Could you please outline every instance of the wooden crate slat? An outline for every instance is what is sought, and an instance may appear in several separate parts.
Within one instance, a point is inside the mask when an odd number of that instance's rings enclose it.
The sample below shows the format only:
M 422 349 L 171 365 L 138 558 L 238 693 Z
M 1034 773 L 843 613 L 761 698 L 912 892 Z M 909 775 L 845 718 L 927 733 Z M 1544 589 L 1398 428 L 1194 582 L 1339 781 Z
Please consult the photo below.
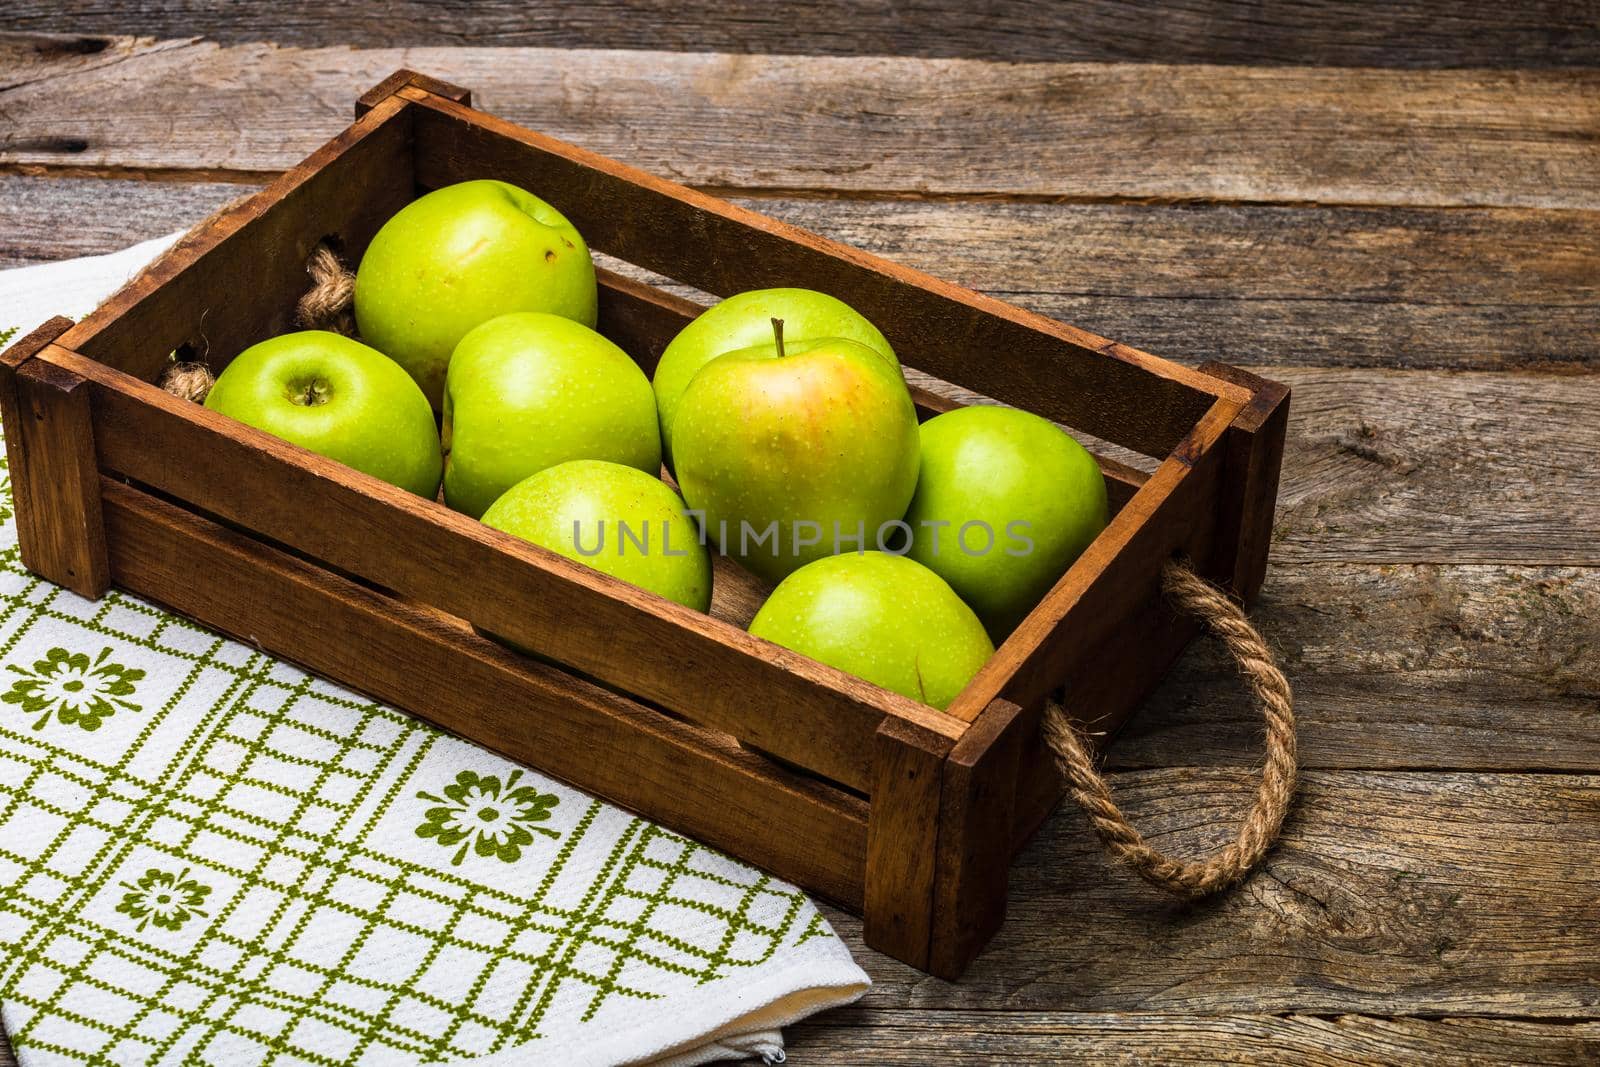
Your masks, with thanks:
M 439 608 L 702 723 L 861 791 L 870 787 L 870 737 L 887 715 L 954 739 L 964 726 L 949 716 L 749 635 L 739 628 L 652 595 L 307 451 L 54 346 L 43 354 L 94 382 L 97 444 L 103 468 L 158 489 L 364 579 Z
M 424 188 L 491 176 L 521 184 L 549 198 L 583 232 L 593 248 L 723 297 L 746 289 L 790 285 L 831 291 L 882 328 L 907 365 L 1150 456 L 1165 456 L 1220 395 L 1244 402 L 1248 393 L 1219 380 L 826 239 L 433 95 L 408 87 L 396 95 L 416 102 L 417 180 Z
M 38 551 L 27 543 L 44 536 L 33 529 L 41 520 L 42 509 L 48 506 L 48 487 L 37 490 L 43 496 L 36 502 L 35 478 L 29 473 L 33 467 L 56 461 L 48 457 L 34 457 L 25 449 L 23 431 L 24 417 L 17 379 L 17 371 L 72 325 L 71 319 L 56 315 L 16 340 L 0 354 L 0 412 L 8 458 L 8 472 L 19 540 L 19 551 L 25 561 Z
M 454 620 L 370 590 L 112 479 L 101 482 L 110 543 L 112 573 L 118 585 L 469 738 L 714 846 L 754 860 L 774 873 L 849 907 L 861 908 L 867 836 L 865 802 L 783 770 L 723 738 L 499 647 Z M 199 573 L 226 576 L 222 581 L 198 581 Z
M 1027 734 L 1037 734 L 1037 716 L 1030 716 L 1009 700 L 994 700 L 953 747 L 943 767 L 928 971 L 954 981 L 1002 925 L 1006 912 L 1020 754 Z
M 447 98 L 468 107 L 472 106 L 472 95 L 470 90 L 403 67 L 397 70 L 358 98 L 354 106 L 354 116 L 358 119 L 405 87 L 413 86 L 436 96 Z
M 1212 576 L 1228 583 L 1236 595 L 1249 604 L 1256 599 L 1265 578 L 1290 405 L 1290 388 L 1226 364 L 1208 360 L 1201 370 L 1251 390 L 1251 400 L 1233 421 L 1225 435 L 1226 467 L 1218 508 L 1218 557 L 1214 562 Z

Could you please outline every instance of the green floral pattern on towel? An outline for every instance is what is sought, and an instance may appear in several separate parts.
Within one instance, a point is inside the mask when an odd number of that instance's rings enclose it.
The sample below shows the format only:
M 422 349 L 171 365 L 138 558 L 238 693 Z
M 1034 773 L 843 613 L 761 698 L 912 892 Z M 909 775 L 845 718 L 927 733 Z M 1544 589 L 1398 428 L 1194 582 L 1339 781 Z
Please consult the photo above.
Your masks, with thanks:
M 459 772 L 456 781 L 443 789 L 443 798 L 422 790 L 416 797 L 434 803 L 425 813 L 426 821 L 415 830 L 418 837 L 432 839 L 448 849 L 460 844 L 450 862 L 460 867 L 470 848 L 480 857 L 493 857 L 510 864 L 521 858 L 523 847 L 533 844 L 535 833 L 559 839 L 559 831 L 532 824 L 549 819 L 551 810 L 559 801 L 554 794 L 543 794 L 531 785 L 515 786 L 523 773 L 520 769 L 510 772 L 503 789 L 499 777 L 466 770 Z
M 194 915 L 205 915 L 202 906 L 211 889 L 191 878 L 188 867 L 175 874 L 151 867 L 137 883 L 119 883 L 127 892 L 115 910 L 138 920 L 137 931 L 143 931 L 147 923 L 170 930 L 177 930 Z
M 110 660 L 112 649 L 106 646 L 92 661 L 88 653 L 73 653 L 62 647 L 54 647 L 29 667 L 7 665 L 9 671 L 20 676 L 0 698 L 5 703 L 19 705 L 24 713 L 31 715 L 42 713 L 31 729 L 42 730 L 53 715 L 60 724 L 77 726 L 86 731 L 95 731 L 120 708 L 131 711 L 140 709 L 127 698 L 135 693 L 135 684 L 145 676 L 143 670 L 128 668 Z

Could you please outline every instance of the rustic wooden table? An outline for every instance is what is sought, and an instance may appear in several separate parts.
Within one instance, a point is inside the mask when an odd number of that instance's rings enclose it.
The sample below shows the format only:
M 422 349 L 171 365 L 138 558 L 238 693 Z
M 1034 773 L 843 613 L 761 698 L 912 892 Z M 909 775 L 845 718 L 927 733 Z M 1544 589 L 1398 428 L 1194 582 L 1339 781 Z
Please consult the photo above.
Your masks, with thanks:
M 345 123 L 356 94 L 403 65 L 472 87 L 485 109 L 1167 357 L 1234 361 L 1290 383 L 1295 391 L 1271 570 L 1258 617 L 1299 690 L 1305 792 L 1270 863 L 1236 893 L 1198 906 L 1175 906 L 1105 863 L 1076 812 L 1061 810 L 1019 861 L 1005 930 L 959 985 L 936 981 L 861 948 L 857 920 L 829 912 L 877 983 L 859 1006 L 792 1028 L 793 1063 L 1212 1059 L 1411 1062 L 1471 1058 L 1593 1063 L 1600 1054 L 1600 192 L 1600 11 L 1593 1 L 1274 5 L 1212 0 L 1162 12 L 1115 0 L 1066 5 L 933 0 L 912 25 L 850 0 L 726 0 L 712 16 L 670 4 L 484 3 L 470 16 L 425 3 L 237 4 L 218 15 L 186 0 L 92 5 L 10 0 L 0 34 L 0 266 L 100 252 L 185 226 L 296 160 Z M 1164 848 L 1198 851 L 1241 806 L 1260 726 L 1215 650 L 1197 646 L 1110 753 L 1117 791 Z

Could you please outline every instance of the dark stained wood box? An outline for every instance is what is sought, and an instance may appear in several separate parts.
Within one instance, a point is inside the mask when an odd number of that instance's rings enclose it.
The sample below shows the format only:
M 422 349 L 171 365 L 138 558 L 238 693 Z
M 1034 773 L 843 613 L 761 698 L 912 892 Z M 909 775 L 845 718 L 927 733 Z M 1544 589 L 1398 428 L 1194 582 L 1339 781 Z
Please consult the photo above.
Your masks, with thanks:
M 1197 628 L 1161 603 L 1158 571 L 1175 554 L 1249 601 L 1263 581 L 1288 405 L 1288 389 L 1218 363 L 1188 369 L 926 276 L 477 112 L 464 91 L 403 70 L 362 98 L 351 127 L 260 193 L 210 219 L 128 288 L 78 325 L 55 319 L 4 354 L 0 393 L 24 564 L 90 598 L 116 585 L 415 714 L 762 867 L 863 915 L 867 944 L 940 976 L 956 977 L 1002 922 L 1009 862 L 1062 792 L 1036 731 L 1043 702 L 1064 690 L 1067 707 L 1092 732 L 1111 733 L 1157 682 Z M 718 602 L 709 616 L 672 604 L 164 392 L 154 384 L 177 351 L 203 358 L 217 371 L 249 344 L 291 329 L 311 250 L 329 240 L 354 264 L 380 224 L 420 192 L 475 177 L 510 180 L 555 203 L 597 250 L 715 296 L 781 284 L 833 292 L 881 326 L 907 365 L 970 393 L 1025 408 L 1150 460 L 1146 465 L 1103 460 L 1114 520 L 945 713 L 884 690 L 747 635 L 750 582 L 720 564 Z M 698 304 L 602 270 L 600 328 L 649 370 Z M 475 627 L 539 650 L 570 671 L 509 652 Z M 925 415 L 954 402 L 916 388 Z

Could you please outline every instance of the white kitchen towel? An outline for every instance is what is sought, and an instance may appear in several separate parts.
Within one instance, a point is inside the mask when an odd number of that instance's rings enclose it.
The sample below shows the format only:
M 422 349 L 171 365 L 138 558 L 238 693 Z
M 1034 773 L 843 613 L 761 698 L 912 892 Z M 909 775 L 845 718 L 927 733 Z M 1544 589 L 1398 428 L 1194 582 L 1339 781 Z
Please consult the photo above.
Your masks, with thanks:
M 861 996 L 869 981 L 812 903 L 796 888 L 486 751 L 116 591 L 92 603 L 25 572 L 18 559 L 8 475 L 0 492 L 0 1018 L 23 1067 L 76 1063 L 369 1064 L 468 1061 L 484 1064 L 689 1064 L 748 1057 L 782 1060 L 782 1025 Z M 111 255 L 0 272 L 0 338 L 16 337 L 54 314 L 83 315 L 172 241 L 166 237 Z

